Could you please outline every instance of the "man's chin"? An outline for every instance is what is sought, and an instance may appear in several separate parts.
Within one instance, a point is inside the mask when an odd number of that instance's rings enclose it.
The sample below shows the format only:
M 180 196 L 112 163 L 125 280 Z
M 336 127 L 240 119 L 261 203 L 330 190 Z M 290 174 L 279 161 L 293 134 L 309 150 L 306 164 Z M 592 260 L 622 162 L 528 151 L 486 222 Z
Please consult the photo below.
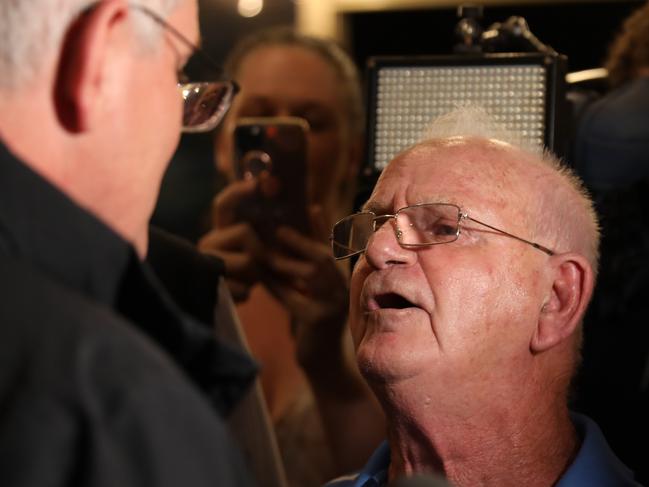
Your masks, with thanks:
M 409 354 L 404 354 L 398 351 L 396 347 L 388 345 L 379 350 L 375 347 L 363 347 L 363 343 L 357 351 L 357 361 L 359 369 L 368 384 L 373 385 L 385 386 L 391 384 L 396 384 L 400 382 L 415 377 L 422 367 L 419 367 Z

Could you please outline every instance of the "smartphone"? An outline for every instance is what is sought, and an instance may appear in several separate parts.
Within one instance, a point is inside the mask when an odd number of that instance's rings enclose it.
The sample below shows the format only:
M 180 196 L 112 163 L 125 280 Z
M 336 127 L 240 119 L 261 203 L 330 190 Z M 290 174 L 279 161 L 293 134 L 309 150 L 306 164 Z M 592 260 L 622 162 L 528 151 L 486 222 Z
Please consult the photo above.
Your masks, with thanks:
M 238 210 L 238 216 L 243 220 L 249 221 L 265 243 L 272 242 L 274 233 L 279 226 L 288 225 L 308 235 L 310 226 L 307 214 L 307 162 L 306 157 L 308 124 L 306 120 L 296 117 L 259 117 L 257 118 L 242 118 L 237 121 L 234 133 L 234 150 L 235 172 L 238 179 L 256 179 L 258 183 L 255 194 L 243 201 Z

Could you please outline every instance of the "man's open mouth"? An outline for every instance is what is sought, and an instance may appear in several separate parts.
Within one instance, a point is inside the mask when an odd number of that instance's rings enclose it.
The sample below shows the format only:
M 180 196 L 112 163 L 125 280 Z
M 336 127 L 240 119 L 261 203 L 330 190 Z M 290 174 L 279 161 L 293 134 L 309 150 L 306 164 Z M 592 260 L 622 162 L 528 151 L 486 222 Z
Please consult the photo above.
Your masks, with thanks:
M 412 302 L 400 295 L 396 293 L 383 293 L 375 296 L 374 300 L 380 309 L 385 309 L 389 308 L 396 309 L 403 309 L 412 307 L 416 307 Z

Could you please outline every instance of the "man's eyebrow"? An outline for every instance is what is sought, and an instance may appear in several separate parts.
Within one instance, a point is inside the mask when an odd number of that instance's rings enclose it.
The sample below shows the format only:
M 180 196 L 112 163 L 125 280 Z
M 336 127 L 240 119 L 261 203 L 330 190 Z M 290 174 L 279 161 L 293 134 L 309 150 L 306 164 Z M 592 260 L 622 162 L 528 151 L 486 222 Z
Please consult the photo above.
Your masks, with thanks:
M 447 204 L 451 204 L 459 207 L 463 207 L 458 201 L 458 200 L 452 197 L 442 196 L 433 197 L 433 198 L 427 197 L 429 198 L 418 198 L 414 204 L 414 205 L 425 204 L 436 203 Z
M 405 206 L 412 206 L 424 204 L 438 203 L 447 204 L 451 204 L 462 208 L 462 206 L 457 199 L 451 197 L 441 196 L 442 197 L 430 198 L 418 198 L 412 203 Z M 361 207 L 360 211 L 365 212 L 371 212 L 378 215 L 383 214 L 391 214 L 397 211 L 390 207 L 378 202 L 368 201 Z

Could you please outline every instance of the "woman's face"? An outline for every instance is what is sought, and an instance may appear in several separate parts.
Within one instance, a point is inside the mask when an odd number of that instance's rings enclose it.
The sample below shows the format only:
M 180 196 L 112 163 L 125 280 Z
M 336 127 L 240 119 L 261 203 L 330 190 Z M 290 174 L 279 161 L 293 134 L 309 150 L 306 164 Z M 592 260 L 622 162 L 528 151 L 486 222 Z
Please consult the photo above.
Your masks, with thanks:
M 217 141 L 217 160 L 220 170 L 233 177 L 232 138 L 236 120 L 242 117 L 294 116 L 306 119 L 311 127 L 308 136 L 308 189 L 311 202 L 323 205 L 331 214 L 336 213 L 341 205 L 342 188 L 354 182 L 358 161 L 356 155 L 359 141 L 352 135 L 345 105 L 346 101 L 339 77 L 334 69 L 317 54 L 303 47 L 283 45 L 271 45 L 257 48 L 247 54 L 241 63 L 235 78 L 241 87 Z M 343 202 L 347 207 L 350 202 Z

